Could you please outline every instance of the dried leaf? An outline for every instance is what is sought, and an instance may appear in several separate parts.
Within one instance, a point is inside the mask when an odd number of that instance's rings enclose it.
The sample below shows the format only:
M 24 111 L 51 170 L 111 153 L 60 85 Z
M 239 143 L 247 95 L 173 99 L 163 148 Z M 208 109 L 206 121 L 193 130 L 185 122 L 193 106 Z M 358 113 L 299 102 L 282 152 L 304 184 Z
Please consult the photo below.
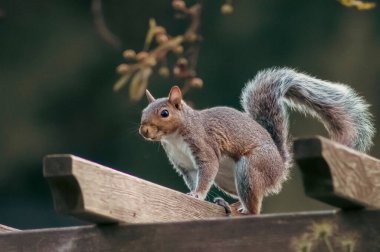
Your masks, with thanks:
M 355 7 L 359 10 L 368 10 L 372 9 L 376 7 L 376 3 L 372 2 L 365 2 L 358 0 L 338 0 L 341 4 L 347 7 Z
M 146 68 L 139 71 L 134 75 L 130 85 L 129 92 L 129 96 L 132 101 L 137 101 L 141 99 L 145 93 L 148 84 L 148 80 L 152 72 L 152 68 Z
M 129 72 L 120 77 L 118 81 L 114 84 L 113 89 L 113 91 L 117 92 L 118 91 L 123 87 L 126 85 L 132 74 L 132 72 Z
M 372 9 L 376 7 L 376 3 L 370 2 L 366 3 L 361 3 L 361 4 L 356 6 L 357 9 L 360 10 L 368 10 Z
M 155 34 L 156 22 L 154 18 L 151 18 L 149 21 L 149 28 L 146 37 L 144 45 L 144 51 L 146 51 L 148 50 L 150 45 L 153 40 Z

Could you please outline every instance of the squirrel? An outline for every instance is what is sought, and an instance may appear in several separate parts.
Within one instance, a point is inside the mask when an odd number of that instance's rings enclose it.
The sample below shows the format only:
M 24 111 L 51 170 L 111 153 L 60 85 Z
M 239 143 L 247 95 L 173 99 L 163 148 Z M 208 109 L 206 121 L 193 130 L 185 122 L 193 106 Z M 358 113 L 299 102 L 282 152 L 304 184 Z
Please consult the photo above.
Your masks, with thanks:
M 199 199 L 204 199 L 213 184 L 227 194 L 240 201 L 239 211 L 243 214 L 260 214 L 263 197 L 280 191 L 282 184 L 288 177 L 289 169 L 292 164 L 291 143 L 288 131 L 288 120 L 287 107 L 291 108 L 318 118 L 324 125 L 333 140 L 360 151 L 367 151 L 371 145 L 375 130 L 372 121 L 372 116 L 368 110 L 369 105 L 348 86 L 321 80 L 288 68 L 273 68 L 259 71 L 254 78 L 246 84 L 242 91 L 241 102 L 244 112 L 228 107 L 214 107 L 202 110 L 196 110 L 187 105 L 178 86 L 172 86 L 168 97 L 155 99 L 147 89 L 146 94 L 149 103 L 142 113 L 139 133 L 146 139 L 152 141 L 160 141 L 170 161 L 176 170 L 183 178 L 190 191 L 189 195 Z

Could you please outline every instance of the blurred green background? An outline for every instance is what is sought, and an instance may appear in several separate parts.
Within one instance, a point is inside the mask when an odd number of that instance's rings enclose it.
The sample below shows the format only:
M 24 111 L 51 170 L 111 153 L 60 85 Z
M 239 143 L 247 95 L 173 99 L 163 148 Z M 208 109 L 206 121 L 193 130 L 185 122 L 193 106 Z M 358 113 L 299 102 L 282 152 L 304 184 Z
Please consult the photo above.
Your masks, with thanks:
M 54 153 L 70 153 L 137 176 L 183 192 L 187 191 L 183 182 L 172 169 L 162 149 L 156 144 L 144 141 L 137 133 L 140 114 L 146 104 L 145 100 L 135 103 L 129 103 L 127 90 L 114 94 L 112 86 L 118 77 L 114 68 L 123 61 L 120 51 L 114 49 L 100 38 L 95 30 L 90 9 L 91 1 L 38 0 L 32 1 L 12 0 L 0 1 L 0 9 L 6 12 L 6 17 L 0 20 L 0 213 L 0 223 L 18 228 L 33 228 L 71 225 L 83 223 L 70 217 L 60 216 L 54 212 L 49 189 L 42 175 L 42 159 L 44 155 Z M 346 83 L 352 86 L 372 104 L 371 110 L 377 120 L 380 115 L 380 101 L 378 97 L 380 89 L 380 8 L 364 12 L 346 8 L 333 0 L 312 1 L 294 0 L 243 0 L 235 1 L 235 12 L 229 16 L 220 15 L 221 1 L 205 1 L 202 31 L 204 38 L 197 71 L 205 84 L 202 90 L 193 90 L 187 97 L 199 108 L 222 105 L 239 108 L 239 95 L 244 83 L 255 75 L 258 70 L 273 66 L 286 66 L 293 67 L 324 79 Z M 170 0 L 147 0 L 133 1 L 109 0 L 103 2 L 105 18 L 109 27 L 122 41 L 124 49 L 131 48 L 141 50 L 150 17 L 155 17 L 158 23 L 165 26 L 171 34 L 178 34 L 184 26 L 174 19 Z M 294 167 L 291 180 L 287 182 L 279 195 L 267 198 L 264 203 L 264 212 L 285 212 L 324 209 L 329 207 L 304 196 L 298 168 Z M 292 113 L 291 120 L 291 132 L 296 137 L 326 133 L 320 123 Z M 155 96 L 166 96 L 171 84 L 181 84 L 155 76 L 150 81 L 150 89 Z M 371 155 L 380 157 L 380 144 L 372 149 Z M 375 143 L 380 142 L 377 135 Z

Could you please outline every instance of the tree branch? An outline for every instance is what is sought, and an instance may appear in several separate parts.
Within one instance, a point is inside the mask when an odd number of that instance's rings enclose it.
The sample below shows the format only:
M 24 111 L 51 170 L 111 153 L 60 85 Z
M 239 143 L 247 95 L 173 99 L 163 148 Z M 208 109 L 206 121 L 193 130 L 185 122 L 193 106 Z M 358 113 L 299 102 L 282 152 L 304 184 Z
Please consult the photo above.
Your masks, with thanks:
M 105 22 L 103 13 L 102 8 L 102 1 L 100 0 L 93 0 L 91 6 L 91 10 L 93 15 L 95 27 L 96 27 L 98 33 L 102 39 L 108 43 L 117 50 L 121 50 L 121 43 L 120 39 L 109 30 Z

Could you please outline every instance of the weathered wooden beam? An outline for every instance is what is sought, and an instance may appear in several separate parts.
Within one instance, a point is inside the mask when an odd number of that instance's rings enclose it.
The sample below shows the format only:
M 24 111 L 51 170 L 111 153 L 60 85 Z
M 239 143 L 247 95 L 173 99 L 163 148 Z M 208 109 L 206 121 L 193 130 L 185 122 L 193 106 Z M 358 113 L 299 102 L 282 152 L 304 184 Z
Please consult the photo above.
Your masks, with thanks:
M 303 176 L 303 181 L 306 193 L 308 196 L 341 208 L 352 208 L 365 207 L 380 208 L 380 161 L 374 158 L 322 137 L 317 137 L 313 138 L 296 140 L 294 144 L 295 159 L 301 169 Z
M 220 252 L 229 251 L 242 251 L 289 252 L 306 251 L 310 252 L 325 251 L 380 251 L 380 211 L 362 210 L 364 211 L 336 212 L 330 211 L 324 212 L 277 215 L 268 215 L 213 219 L 183 222 L 119 225 L 91 226 L 36 230 L 10 233 L 0 234 L 0 247 L 2 251 L 74 251 L 153 251 L 157 252 L 176 251 L 216 251 Z
M 7 226 L 0 224 L 0 233 L 11 232 L 16 231 L 20 231 L 20 230 Z
M 179 192 L 106 167 L 71 155 L 49 155 L 44 160 L 44 176 L 48 181 L 52 192 L 55 209 L 58 213 L 67 214 L 86 220 L 98 223 L 107 223 L 118 222 L 139 223 L 158 222 L 177 221 L 201 219 L 226 216 L 224 208 L 214 204 L 196 199 Z

